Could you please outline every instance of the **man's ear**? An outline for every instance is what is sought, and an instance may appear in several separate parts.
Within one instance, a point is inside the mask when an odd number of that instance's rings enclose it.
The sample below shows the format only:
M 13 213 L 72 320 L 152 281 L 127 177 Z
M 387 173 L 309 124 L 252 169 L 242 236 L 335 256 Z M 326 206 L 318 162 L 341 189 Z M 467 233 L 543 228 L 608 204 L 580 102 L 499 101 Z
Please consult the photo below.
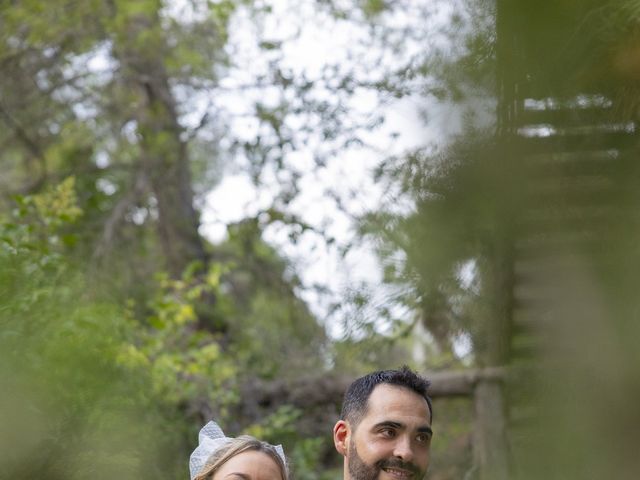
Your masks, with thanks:
M 347 453 L 347 446 L 349 442 L 350 431 L 350 427 L 348 423 L 344 420 L 340 420 L 334 425 L 333 432 L 334 444 L 337 451 L 345 457 Z

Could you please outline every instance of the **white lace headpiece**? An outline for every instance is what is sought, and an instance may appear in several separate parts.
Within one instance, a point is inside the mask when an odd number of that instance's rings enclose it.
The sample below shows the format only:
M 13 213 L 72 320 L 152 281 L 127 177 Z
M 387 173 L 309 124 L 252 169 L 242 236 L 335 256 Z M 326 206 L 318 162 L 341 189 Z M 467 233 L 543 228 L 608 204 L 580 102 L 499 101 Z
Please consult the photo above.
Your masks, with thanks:
M 202 471 L 211 455 L 233 439 L 225 436 L 222 430 L 215 421 L 210 421 L 199 431 L 199 445 L 191 454 L 189 463 L 190 475 L 191 480 Z M 273 446 L 286 467 L 286 460 L 283 449 L 281 445 Z

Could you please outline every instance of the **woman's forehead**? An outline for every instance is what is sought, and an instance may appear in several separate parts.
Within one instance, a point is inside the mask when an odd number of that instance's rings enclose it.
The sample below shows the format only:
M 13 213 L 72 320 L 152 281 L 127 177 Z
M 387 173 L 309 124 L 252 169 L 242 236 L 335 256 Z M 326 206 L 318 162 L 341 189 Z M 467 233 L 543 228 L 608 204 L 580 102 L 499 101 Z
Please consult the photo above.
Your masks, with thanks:
M 214 480 L 222 480 L 228 477 L 229 479 L 236 478 L 250 480 L 282 480 L 282 474 L 279 467 L 274 458 L 264 452 L 254 450 L 250 450 L 239 453 L 225 462 L 214 476 Z

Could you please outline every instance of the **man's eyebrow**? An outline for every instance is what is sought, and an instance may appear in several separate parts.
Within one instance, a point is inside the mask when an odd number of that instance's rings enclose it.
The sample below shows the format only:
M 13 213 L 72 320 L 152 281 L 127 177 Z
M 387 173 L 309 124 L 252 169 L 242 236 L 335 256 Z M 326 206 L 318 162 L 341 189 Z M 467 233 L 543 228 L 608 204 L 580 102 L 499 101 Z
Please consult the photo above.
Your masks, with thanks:
M 377 423 L 373 427 L 373 429 L 379 429 L 384 427 L 400 429 L 406 426 L 402 423 L 393 421 L 385 421 Z M 421 426 L 423 427 L 418 427 L 417 431 L 420 433 L 426 433 L 430 436 L 434 435 L 431 427 L 427 426 Z
M 374 429 L 378 429 L 383 427 L 387 427 L 399 429 L 404 427 L 404 424 L 398 422 L 390 421 L 383 421 L 378 423 L 373 426 Z

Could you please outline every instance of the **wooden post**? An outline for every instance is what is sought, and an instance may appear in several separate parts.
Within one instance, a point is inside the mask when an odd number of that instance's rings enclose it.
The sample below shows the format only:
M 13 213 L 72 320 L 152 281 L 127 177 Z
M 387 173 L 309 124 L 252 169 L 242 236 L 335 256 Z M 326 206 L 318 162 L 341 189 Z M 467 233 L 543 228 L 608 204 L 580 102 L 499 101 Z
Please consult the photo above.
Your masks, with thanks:
M 473 396 L 474 410 L 473 453 L 474 465 L 477 470 L 479 480 L 507 480 L 509 476 L 509 464 L 507 435 L 506 414 L 501 382 L 499 380 L 483 378 L 477 382 Z

